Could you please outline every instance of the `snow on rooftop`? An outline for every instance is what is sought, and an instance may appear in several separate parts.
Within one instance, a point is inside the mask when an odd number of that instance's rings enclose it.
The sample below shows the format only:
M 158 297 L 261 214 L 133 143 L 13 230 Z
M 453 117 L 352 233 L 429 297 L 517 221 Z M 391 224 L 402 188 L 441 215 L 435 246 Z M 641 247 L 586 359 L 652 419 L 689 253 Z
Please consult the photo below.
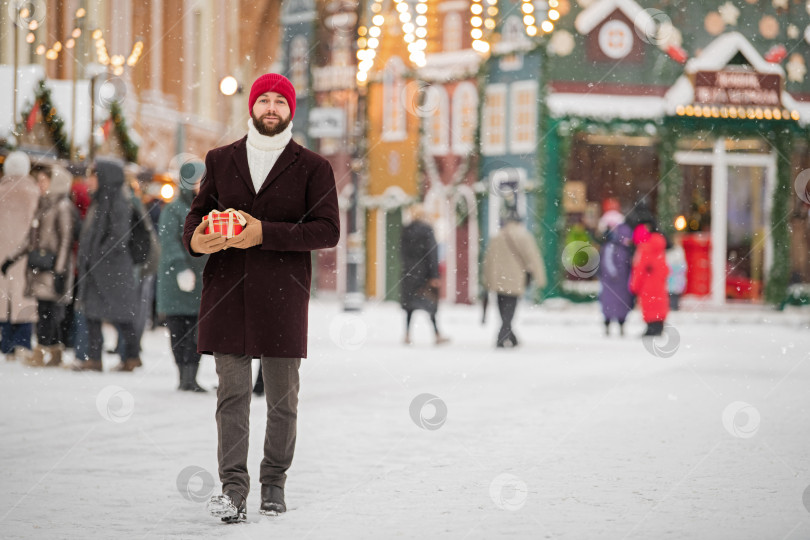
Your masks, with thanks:
M 618 9 L 635 25 L 637 29 L 649 38 L 653 38 L 657 29 L 657 25 L 649 13 L 633 0 L 600 0 L 579 13 L 575 21 L 575 27 L 580 34 L 585 35 L 589 33 L 612 13 Z
M 548 98 L 548 106 L 552 117 L 559 117 L 569 115 L 580 116 L 606 120 L 615 118 L 628 119 L 652 119 L 661 118 L 665 111 L 665 103 L 664 98 L 657 96 L 640 96 L 570 93 L 549 93 Z

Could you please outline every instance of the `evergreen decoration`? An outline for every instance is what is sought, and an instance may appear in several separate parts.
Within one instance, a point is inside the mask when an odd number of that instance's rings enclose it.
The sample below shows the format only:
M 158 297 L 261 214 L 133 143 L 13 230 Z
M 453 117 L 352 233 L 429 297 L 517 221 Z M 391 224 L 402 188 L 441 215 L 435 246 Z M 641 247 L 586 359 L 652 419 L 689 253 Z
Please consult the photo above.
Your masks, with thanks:
M 124 118 L 122 109 L 119 102 L 113 101 L 110 107 L 110 115 L 113 121 L 115 132 L 121 141 L 126 161 L 136 163 L 139 148 L 129 137 L 128 129 Z
M 46 86 L 44 78 L 39 82 L 35 91 L 35 100 L 33 105 L 23 112 L 21 122 L 17 127 L 18 132 L 24 132 L 26 122 L 34 107 L 38 105 L 43 118 L 50 134 L 58 156 L 61 158 L 69 158 L 70 149 L 70 145 L 64 130 L 64 120 L 57 114 L 57 110 L 51 98 L 51 90 Z

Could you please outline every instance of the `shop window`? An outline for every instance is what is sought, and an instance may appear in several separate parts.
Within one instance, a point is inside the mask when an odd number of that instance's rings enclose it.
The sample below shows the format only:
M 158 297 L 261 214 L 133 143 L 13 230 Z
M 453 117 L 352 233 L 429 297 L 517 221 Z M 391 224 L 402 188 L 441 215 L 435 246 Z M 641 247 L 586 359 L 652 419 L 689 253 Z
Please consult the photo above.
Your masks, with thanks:
M 450 12 L 445 15 L 443 26 L 443 49 L 445 52 L 450 51 L 456 51 L 462 49 L 462 21 L 460 15 L 456 12 Z
M 407 138 L 405 111 L 402 101 L 402 96 L 405 86 L 403 78 L 404 66 L 400 58 L 392 57 L 386 64 L 383 74 L 383 125 L 382 140 L 387 141 L 401 141 Z
M 511 115 L 510 152 L 515 153 L 531 152 L 535 148 L 537 125 L 537 81 L 522 81 L 511 84 Z
M 454 153 L 463 155 L 471 152 L 473 148 L 474 134 L 476 126 L 478 99 L 477 88 L 471 83 L 465 82 L 458 85 L 455 90 L 453 96 L 452 127 L 452 144 Z
M 483 116 L 483 127 L 481 136 L 482 144 L 481 152 L 485 155 L 497 155 L 506 153 L 506 101 L 507 87 L 503 84 L 495 84 L 487 87 Z
M 305 94 L 308 87 L 307 78 L 307 54 L 308 50 L 306 37 L 301 34 L 293 38 L 290 47 L 290 80 L 298 94 Z
M 430 145 L 429 144 L 428 152 L 434 155 L 446 154 L 449 150 L 449 106 L 447 92 L 441 85 L 431 85 L 429 88 L 431 93 L 429 98 L 434 101 L 434 107 L 429 118 L 428 124 Z

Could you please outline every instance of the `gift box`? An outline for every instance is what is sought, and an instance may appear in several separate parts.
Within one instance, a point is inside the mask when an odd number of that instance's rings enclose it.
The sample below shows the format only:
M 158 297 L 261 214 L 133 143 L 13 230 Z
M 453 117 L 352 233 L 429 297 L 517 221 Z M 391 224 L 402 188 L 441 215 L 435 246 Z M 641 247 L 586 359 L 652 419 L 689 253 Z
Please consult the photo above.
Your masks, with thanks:
M 226 238 L 233 238 L 241 233 L 247 221 L 240 213 L 230 208 L 223 211 L 212 210 L 208 215 L 203 217 L 203 220 L 209 222 L 208 226 L 205 230 L 205 234 L 209 234 L 213 232 L 219 232 Z

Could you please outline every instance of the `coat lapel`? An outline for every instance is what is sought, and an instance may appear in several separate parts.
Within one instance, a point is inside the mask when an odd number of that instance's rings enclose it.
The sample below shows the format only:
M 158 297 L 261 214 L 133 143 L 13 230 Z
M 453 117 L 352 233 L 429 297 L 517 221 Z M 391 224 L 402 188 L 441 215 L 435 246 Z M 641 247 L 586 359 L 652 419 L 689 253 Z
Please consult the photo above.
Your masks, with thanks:
M 280 174 L 290 166 L 297 158 L 300 152 L 301 146 L 291 139 L 290 141 L 284 149 L 271 169 L 267 177 L 261 186 L 257 194 L 258 196 L 260 194 L 277 179 Z
M 245 183 L 250 191 L 255 197 L 256 193 L 252 180 L 248 163 L 246 147 L 247 135 L 234 145 L 234 149 L 232 155 L 233 160 L 237 168 L 239 175 Z

